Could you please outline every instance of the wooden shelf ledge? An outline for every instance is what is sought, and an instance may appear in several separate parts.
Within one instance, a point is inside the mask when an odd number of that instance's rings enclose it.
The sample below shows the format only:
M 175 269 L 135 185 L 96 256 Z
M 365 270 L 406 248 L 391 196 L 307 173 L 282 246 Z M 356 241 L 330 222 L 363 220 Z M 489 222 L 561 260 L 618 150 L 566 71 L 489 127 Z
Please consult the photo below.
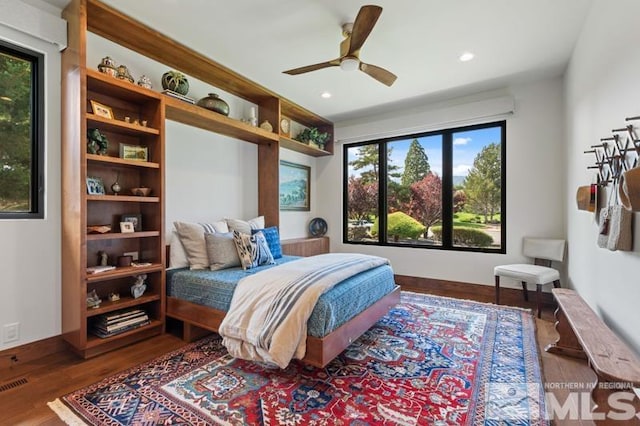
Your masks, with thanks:
M 123 202 L 135 202 L 156 203 L 160 201 L 159 197 L 148 197 L 128 195 L 87 195 L 87 201 L 107 201 L 114 202 L 112 201 Z
M 156 294 L 151 294 L 147 295 L 144 295 L 138 298 L 134 298 L 130 296 L 122 297 L 118 301 L 112 301 L 104 300 L 98 308 L 87 308 L 86 315 L 87 317 L 91 317 L 118 310 L 137 306 L 155 301 L 160 300 L 160 295 Z
M 138 125 L 119 120 L 117 120 L 99 116 L 92 113 L 87 113 L 86 118 L 88 122 L 87 127 L 92 128 L 91 124 L 98 124 L 101 129 L 130 135 L 139 135 L 144 134 L 155 135 L 159 135 L 159 130 L 155 128 Z
M 140 274 L 162 271 L 164 270 L 163 264 L 153 264 L 149 266 L 139 267 L 128 266 L 130 267 L 118 267 L 113 270 L 91 274 L 87 274 L 87 282 L 97 282 L 132 276 Z
M 87 88 L 92 91 L 107 93 L 115 97 L 125 100 L 137 103 L 148 101 L 155 101 L 159 100 L 161 95 L 157 92 L 142 87 L 130 82 L 113 77 L 90 68 L 86 68 L 87 78 Z
M 87 340 L 86 348 L 89 349 L 105 344 L 115 340 L 119 340 L 126 336 L 134 335 L 151 329 L 160 327 L 163 325 L 162 321 L 155 320 L 151 320 L 150 324 L 132 329 L 125 332 L 108 337 L 104 338 L 101 338 L 92 334 L 89 334 Z
M 139 238 L 143 238 L 156 237 L 160 236 L 160 231 L 137 231 L 139 232 L 127 233 L 112 232 L 101 234 L 87 234 L 87 241 L 105 240 L 120 239 Z
M 217 133 L 234 138 L 258 144 L 270 144 L 278 141 L 278 135 L 250 125 L 195 105 L 173 98 L 169 96 L 163 95 L 165 99 L 166 113 L 167 119 Z
M 138 167 L 159 169 L 160 167 L 159 163 L 150 162 L 146 161 L 137 161 L 124 159 L 117 157 L 103 155 L 91 154 L 86 154 L 87 161 L 99 162 L 126 166 L 133 167 Z
M 288 149 L 308 155 L 316 157 L 327 156 L 333 155 L 331 152 L 319 149 L 287 137 L 281 136 L 280 139 L 280 146 L 284 148 Z

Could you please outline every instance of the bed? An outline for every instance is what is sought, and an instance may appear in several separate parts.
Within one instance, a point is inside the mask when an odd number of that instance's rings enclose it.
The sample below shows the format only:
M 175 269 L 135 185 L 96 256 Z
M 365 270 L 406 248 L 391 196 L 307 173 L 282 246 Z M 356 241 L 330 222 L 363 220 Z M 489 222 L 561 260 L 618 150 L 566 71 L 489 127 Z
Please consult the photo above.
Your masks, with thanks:
M 388 264 L 367 270 L 341 282 L 321 296 L 316 305 L 307 324 L 308 330 L 306 342 L 307 350 L 302 362 L 318 367 L 324 367 L 349 345 L 399 302 L 400 296 L 399 286 L 395 286 L 392 269 Z M 243 277 L 277 265 L 268 265 L 245 271 L 238 267 L 218 271 L 202 270 L 191 270 L 184 268 L 167 270 L 167 316 L 183 322 L 183 338 L 189 342 L 211 331 L 217 332 L 231 301 L 236 283 Z M 295 261 L 298 257 L 286 255 L 277 260 L 277 264 Z

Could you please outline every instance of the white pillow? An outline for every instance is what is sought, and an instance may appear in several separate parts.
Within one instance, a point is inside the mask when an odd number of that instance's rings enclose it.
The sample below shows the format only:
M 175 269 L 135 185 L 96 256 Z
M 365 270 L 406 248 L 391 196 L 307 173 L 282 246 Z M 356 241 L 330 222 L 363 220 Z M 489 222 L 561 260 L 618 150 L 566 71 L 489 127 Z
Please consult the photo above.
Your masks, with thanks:
M 189 263 L 186 252 L 182 243 L 176 231 L 172 231 L 170 246 L 170 250 L 169 269 L 178 268 L 182 268 L 189 267 Z
M 175 221 L 174 225 L 178 235 L 186 253 L 190 269 L 208 269 L 210 264 L 205 241 L 205 232 L 210 233 L 221 232 L 217 230 L 222 230 L 226 229 L 226 222 L 202 223 L 195 223 Z
M 237 219 L 225 219 L 229 229 L 231 232 L 235 230 L 241 233 L 247 234 L 251 235 L 251 229 L 262 229 L 265 227 L 265 223 L 264 216 L 260 216 L 246 221 Z

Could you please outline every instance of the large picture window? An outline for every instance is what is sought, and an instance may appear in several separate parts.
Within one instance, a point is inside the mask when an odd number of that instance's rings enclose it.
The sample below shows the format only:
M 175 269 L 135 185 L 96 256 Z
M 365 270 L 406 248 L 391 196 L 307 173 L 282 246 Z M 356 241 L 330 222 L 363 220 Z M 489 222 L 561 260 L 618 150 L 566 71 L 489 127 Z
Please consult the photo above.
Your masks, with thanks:
M 43 113 L 44 97 L 43 93 L 44 63 L 43 55 L 18 47 L 10 45 L 0 41 L 0 218 L 44 218 L 44 178 Z
M 345 145 L 344 148 L 344 226 L 343 239 L 345 243 L 384 245 L 471 251 L 505 252 L 505 147 L 506 121 Z

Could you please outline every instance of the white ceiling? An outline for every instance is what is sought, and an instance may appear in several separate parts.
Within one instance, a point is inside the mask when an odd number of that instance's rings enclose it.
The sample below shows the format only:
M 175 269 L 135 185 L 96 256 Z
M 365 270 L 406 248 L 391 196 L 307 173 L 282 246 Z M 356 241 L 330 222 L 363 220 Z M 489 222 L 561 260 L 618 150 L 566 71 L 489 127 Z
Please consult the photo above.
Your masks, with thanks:
M 345 72 L 335 67 L 296 76 L 285 75 L 281 71 L 333 59 L 339 56 L 342 23 L 352 22 L 363 4 L 363 0 L 247 0 L 243 1 L 179 0 L 105 0 L 106 3 L 285 97 L 325 117 L 338 121 L 426 101 L 470 94 L 502 87 L 525 80 L 563 74 L 592 0 L 376 0 L 375 4 L 383 7 L 382 15 L 362 49 L 360 57 L 365 62 L 387 68 L 398 76 L 396 83 L 389 88 L 359 71 Z M 475 59 L 465 64 L 457 58 L 464 51 L 475 52 Z M 329 100 L 319 97 L 325 90 L 333 95 Z M 66 0 L 47 0 L 54 5 Z

